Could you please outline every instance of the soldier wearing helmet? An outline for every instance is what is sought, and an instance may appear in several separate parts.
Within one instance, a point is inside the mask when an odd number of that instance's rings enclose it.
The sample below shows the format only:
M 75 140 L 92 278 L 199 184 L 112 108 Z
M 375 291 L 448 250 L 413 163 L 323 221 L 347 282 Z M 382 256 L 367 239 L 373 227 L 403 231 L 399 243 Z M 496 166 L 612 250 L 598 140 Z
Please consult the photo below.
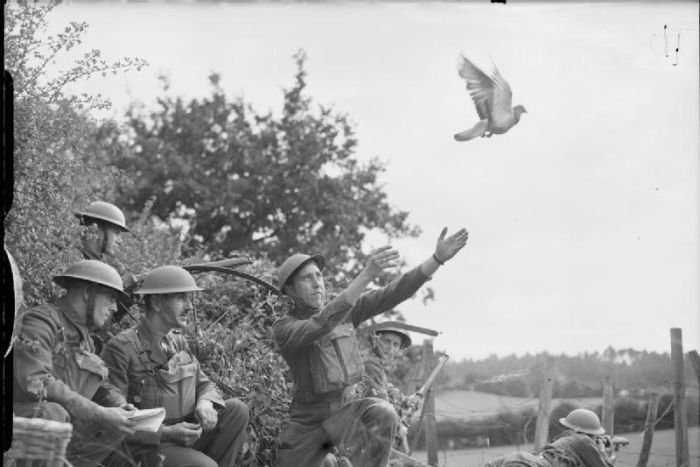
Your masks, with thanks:
M 90 332 L 102 327 L 115 311 L 118 297 L 124 293 L 122 281 L 116 270 L 107 264 L 93 260 L 83 260 L 69 266 L 64 273 L 54 276 L 53 280 L 67 292 L 54 303 L 33 308 L 23 314 L 14 350 L 14 363 L 13 412 L 21 417 L 38 417 L 73 424 L 73 436 L 67 448 L 68 459 L 74 466 L 115 465 L 124 457 L 117 447 L 124 437 L 133 431 L 133 424 L 127 417 L 127 411 L 133 409 L 116 387 L 108 382 L 108 371 L 103 361 L 95 354 Z
M 613 465 L 614 458 L 610 458 L 604 445 L 604 440 L 609 438 L 605 436 L 605 431 L 596 413 L 588 409 L 580 408 L 572 410 L 565 418 L 560 418 L 559 422 L 568 429 L 555 440 L 543 448 L 542 456 L 553 465 L 557 462 L 563 462 L 568 465 L 592 467 L 609 467 Z
M 324 279 L 321 273 L 325 265 L 324 256 L 317 255 L 294 254 L 281 265 L 278 272 L 279 289 L 295 302 L 292 310 L 273 324 L 273 337 L 278 350 L 290 368 L 293 382 L 292 401 L 287 420 L 281 430 L 278 453 L 275 465 L 279 467 L 318 466 L 332 447 L 343 446 L 355 448 L 349 454 L 353 465 L 365 467 L 386 466 L 392 441 L 400 423 L 392 404 L 377 398 L 364 398 L 343 404 L 343 392 L 362 379 L 364 370 L 355 335 L 355 328 L 365 320 L 387 311 L 412 296 L 444 262 L 450 259 L 466 244 L 468 234 L 464 228 L 446 239 L 446 227 L 440 234 L 434 254 L 417 267 L 402 275 L 384 288 L 364 293 L 365 288 L 383 271 L 398 265 L 398 253 L 389 246 L 372 251 L 364 268 L 337 297 L 326 303 Z
M 135 326 L 120 333 L 108 342 L 101 354 L 110 371 L 110 381 L 126 395 L 128 401 L 141 409 L 165 407 L 167 419 L 156 433 L 138 432 L 127 440 L 136 460 L 140 459 L 147 464 L 158 455 L 165 456 L 164 466 L 232 466 L 245 440 L 249 409 L 238 399 L 223 400 L 213 382 L 205 375 L 180 330 L 186 327 L 193 309 L 190 294 L 200 290 L 190 273 L 180 267 L 171 265 L 157 268 L 148 273 L 136 293 L 144 296 L 145 314 Z
M 84 234 L 81 251 L 85 259 L 92 259 L 112 263 L 117 251 L 120 234 L 129 232 L 123 212 L 116 206 L 110 203 L 102 201 L 94 201 L 82 210 L 75 212 L 75 216 L 79 219 L 82 225 L 96 227 L 95 235 L 91 235 L 87 230 Z M 125 295 L 117 304 L 117 312 L 113 315 L 114 322 L 119 322 L 134 302 L 129 295 Z M 129 271 L 123 271 L 122 277 L 125 287 L 125 291 L 130 294 L 136 283 L 134 276 Z M 99 351 L 102 346 L 102 339 L 95 335 Z
M 96 259 L 103 260 L 105 255 L 115 256 L 118 240 L 118 238 L 121 233 L 129 231 L 125 223 L 125 217 L 122 211 L 117 207 L 110 203 L 102 201 L 96 201 L 91 203 L 84 209 L 76 212 L 75 214 L 80 220 L 82 224 L 87 226 L 94 225 L 97 229 L 98 234 L 96 238 L 85 237 L 83 243 L 83 254 L 89 259 Z

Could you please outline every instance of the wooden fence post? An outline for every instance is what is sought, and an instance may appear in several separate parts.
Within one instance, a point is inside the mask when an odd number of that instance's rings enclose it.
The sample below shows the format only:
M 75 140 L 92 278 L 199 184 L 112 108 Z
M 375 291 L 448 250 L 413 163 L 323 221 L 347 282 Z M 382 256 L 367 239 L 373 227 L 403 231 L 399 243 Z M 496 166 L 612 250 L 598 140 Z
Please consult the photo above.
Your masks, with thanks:
M 676 452 L 676 463 L 677 467 L 688 467 L 689 461 L 688 431 L 685 398 L 685 382 L 683 364 L 682 330 L 679 328 L 671 328 L 671 356 L 674 369 L 674 382 L 673 386 L 674 392 L 674 421 Z
M 699 388 L 698 397 L 698 425 L 700 425 L 700 357 L 697 351 L 693 350 L 688 353 L 689 358 L 694 369 L 698 380 L 698 390 Z
M 540 394 L 536 429 L 534 443 L 534 450 L 538 451 L 544 447 L 548 439 L 549 419 L 552 395 L 555 373 L 555 361 L 553 357 L 548 357 L 546 361 L 543 382 Z
M 605 433 L 611 436 L 614 434 L 614 393 L 610 374 L 604 377 L 603 390 L 603 397 L 602 420 L 602 425 L 605 430 Z
M 646 419 L 641 450 L 637 464 L 637 467 L 646 467 L 647 465 L 654 435 L 654 431 L 658 408 L 659 395 L 653 392 L 649 394 L 649 402 Z
M 437 449 L 437 436 L 435 414 L 435 410 L 434 391 L 430 390 L 426 393 L 425 408 L 425 436 L 428 459 L 428 465 L 433 466 L 438 466 Z M 424 374 L 429 375 L 434 365 L 434 354 L 432 340 L 426 339 L 423 344 L 423 360 Z

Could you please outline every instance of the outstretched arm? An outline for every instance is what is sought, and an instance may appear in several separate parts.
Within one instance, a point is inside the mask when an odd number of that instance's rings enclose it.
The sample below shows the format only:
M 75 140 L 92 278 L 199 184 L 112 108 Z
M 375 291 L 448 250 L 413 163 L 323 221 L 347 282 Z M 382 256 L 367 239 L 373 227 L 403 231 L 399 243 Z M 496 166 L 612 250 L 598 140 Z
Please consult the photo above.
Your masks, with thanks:
M 373 251 L 370 255 L 364 268 L 342 292 L 342 293 L 326 305 L 320 312 L 308 319 L 293 319 L 285 317 L 275 322 L 273 326 L 273 335 L 279 349 L 283 352 L 293 352 L 297 349 L 305 346 L 322 336 L 330 332 L 349 315 L 367 285 L 384 270 L 398 266 L 398 253 L 388 245 Z
M 435 252 L 419 266 L 403 274 L 385 287 L 381 289 L 371 291 L 364 294 L 358 299 L 353 310 L 353 322 L 356 326 L 363 321 L 392 309 L 415 294 L 420 288 L 444 262 L 452 258 L 466 243 L 468 234 L 465 228 L 446 238 L 447 228 L 444 228 L 438 239 Z
M 424 274 L 431 276 L 439 267 L 452 258 L 465 246 L 468 238 L 468 231 L 463 228 L 446 238 L 447 231 L 447 227 L 444 227 L 437 241 L 435 252 L 421 264 L 421 269 Z

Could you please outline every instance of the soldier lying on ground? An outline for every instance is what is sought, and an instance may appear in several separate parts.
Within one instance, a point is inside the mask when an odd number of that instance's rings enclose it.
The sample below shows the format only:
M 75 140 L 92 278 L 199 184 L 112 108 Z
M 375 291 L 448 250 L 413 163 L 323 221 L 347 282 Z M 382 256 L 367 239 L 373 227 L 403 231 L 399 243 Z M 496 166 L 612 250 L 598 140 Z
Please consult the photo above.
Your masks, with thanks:
M 294 254 L 282 264 L 278 273 L 279 289 L 294 300 L 294 309 L 273 324 L 273 334 L 276 346 L 290 368 L 294 385 L 288 418 L 281 430 L 276 467 L 296 466 L 318 467 L 333 446 L 342 446 L 349 454 L 352 465 L 366 467 L 382 467 L 386 465 L 392 443 L 399 425 L 397 414 L 391 404 L 378 398 L 364 398 L 343 404 L 343 392 L 362 379 L 363 367 L 354 331 L 361 322 L 391 309 L 413 295 L 444 262 L 452 258 L 466 243 L 468 235 L 464 228 L 446 239 L 446 229 L 442 230 L 435 252 L 419 266 L 405 273 L 384 288 L 364 293 L 365 288 L 383 271 L 398 265 L 398 253 L 389 247 L 380 248 L 371 253 L 363 271 L 336 297 L 326 304 L 324 282 L 321 272 L 325 264 L 323 255 Z
M 135 326 L 120 333 L 109 341 L 101 355 L 110 370 L 110 381 L 126 395 L 128 400 L 141 409 L 165 407 L 167 417 L 158 432 L 138 432 L 126 439 L 135 459 L 143 461 L 144 467 L 152 465 L 164 455 L 164 467 L 187 466 L 211 466 L 232 467 L 245 440 L 249 414 L 247 406 L 237 399 L 223 400 L 213 382 L 205 375 L 180 330 L 186 327 L 192 308 L 190 293 L 201 290 L 187 271 L 177 266 L 165 266 L 154 269 L 146 275 L 140 288 L 135 293 L 145 296 L 145 315 Z
M 94 352 L 94 347 L 89 332 L 101 328 L 115 311 L 118 296 L 123 293 L 123 282 L 116 270 L 107 264 L 93 260 L 85 260 L 73 264 L 63 273 L 52 279 L 67 291 L 56 303 L 32 308 L 20 317 L 21 326 L 15 343 L 13 369 L 14 373 L 13 410 L 16 415 L 24 417 L 37 417 L 73 424 L 73 434 L 67 449 L 68 460 L 75 466 L 105 466 L 128 465 L 129 461 L 117 447 L 125 436 L 133 431 L 133 423 L 127 419 L 127 410 L 133 409 L 116 387 L 107 382 L 107 369 L 103 362 Z
M 628 441 L 622 437 L 619 442 L 612 442 L 616 439 L 606 435 L 598 417 L 593 411 L 586 409 L 576 409 L 558 421 L 569 429 L 552 442 L 544 447 L 540 453 L 518 452 L 512 453 L 485 464 L 485 467 L 612 467 L 616 451 Z

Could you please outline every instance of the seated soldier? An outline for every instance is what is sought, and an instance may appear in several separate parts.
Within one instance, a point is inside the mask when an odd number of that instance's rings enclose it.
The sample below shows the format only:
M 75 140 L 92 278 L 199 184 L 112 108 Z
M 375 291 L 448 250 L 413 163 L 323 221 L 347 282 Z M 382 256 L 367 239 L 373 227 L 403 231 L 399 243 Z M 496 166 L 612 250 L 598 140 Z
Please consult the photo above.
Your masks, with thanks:
M 73 466 L 128 465 L 128 459 L 117 447 L 126 435 L 133 432 L 133 423 L 128 419 L 126 410 L 133 409 L 116 387 L 107 382 L 107 369 L 102 360 L 95 354 L 90 332 L 102 327 L 116 310 L 118 295 L 123 294 L 123 282 L 116 270 L 107 264 L 93 260 L 83 260 L 69 266 L 65 272 L 52 279 L 67 291 L 56 303 L 32 308 L 22 315 L 14 352 L 13 371 L 14 375 L 13 410 L 17 416 L 49 419 L 73 424 L 73 434 L 67 449 L 67 457 Z
M 83 232 L 81 251 L 84 258 L 102 261 L 108 263 L 120 271 L 126 292 L 130 294 L 136 283 L 135 277 L 115 260 L 120 240 L 120 235 L 129 232 L 124 213 L 116 206 L 110 203 L 102 201 L 94 201 L 82 210 L 75 212 L 75 216 L 79 219 L 82 225 L 94 228 L 92 232 L 88 229 Z M 112 318 L 114 322 L 119 322 L 128 312 L 134 301 L 126 294 L 117 304 L 117 311 Z M 102 339 L 110 336 L 93 336 L 99 353 L 103 344 Z
M 247 406 L 237 399 L 222 400 L 215 384 L 205 375 L 180 330 L 187 326 L 188 317 L 193 308 L 189 293 L 201 290 L 187 271 L 177 266 L 165 266 L 154 269 L 146 275 L 140 288 L 135 293 L 145 296 L 145 315 L 135 326 L 120 333 L 108 342 L 101 355 L 110 370 L 110 381 L 126 395 L 128 400 L 141 409 L 165 407 L 167 417 L 158 432 L 138 432 L 126 440 L 136 460 L 141 460 L 147 466 L 164 456 L 164 467 L 187 466 L 209 466 L 232 467 L 245 440 L 249 414 Z
M 403 352 L 411 347 L 411 339 L 407 332 L 387 322 L 373 325 L 373 330 L 368 333 L 369 348 L 362 352 L 364 371 L 363 379 L 346 396 L 347 400 L 366 397 L 376 397 L 389 401 L 394 407 L 402 423 L 400 437 L 406 434 L 408 426 L 413 415 L 421 407 L 422 399 L 421 394 L 404 395 L 401 390 L 389 381 L 389 376 L 396 368 L 397 360 Z

